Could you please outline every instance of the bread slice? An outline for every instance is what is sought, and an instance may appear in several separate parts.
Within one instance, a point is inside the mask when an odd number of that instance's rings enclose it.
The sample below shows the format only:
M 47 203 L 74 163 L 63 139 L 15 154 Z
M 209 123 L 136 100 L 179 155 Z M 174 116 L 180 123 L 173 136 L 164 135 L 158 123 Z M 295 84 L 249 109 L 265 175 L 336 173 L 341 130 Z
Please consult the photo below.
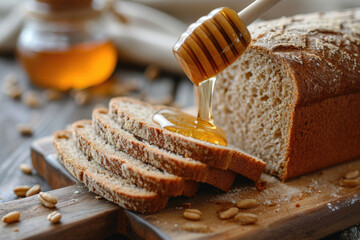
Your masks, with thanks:
M 129 180 L 124 178 L 105 169 L 92 160 L 89 161 L 87 157 L 82 154 L 80 150 L 76 146 L 71 131 L 67 130 L 56 132 L 53 136 L 53 140 L 60 162 L 68 169 L 71 174 L 86 185 L 90 190 L 119 205 L 127 209 L 143 213 L 152 213 L 160 210 L 164 208 L 168 200 L 168 196 L 162 196 L 154 192 L 148 191 L 133 184 Z
M 83 154 L 96 162 L 111 172 L 119 174 L 134 184 L 150 191 L 158 192 L 162 195 L 175 196 L 183 194 L 185 188 L 185 194 L 195 194 L 200 184 L 192 181 L 185 180 L 182 178 L 165 172 L 151 165 L 138 160 L 125 153 L 118 150 L 114 146 L 107 143 L 104 139 L 97 135 L 92 126 L 91 120 L 81 120 L 72 124 L 74 139 L 78 147 Z
M 170 107 L 156 106 L 133 99 L 124 97 L 119 97 L 111 99 L 109 111 L 113 119 L 117 121 L 120 127 L 130 132 L 140 138 L 144 139 L 150 143 L 161 147 L 167 150 L 193 159 L 214 167 L 222 169 L 229 169 L 244 176 L 256 181 L 258 180 L 265 166 L 264 162 L 248 154 L 242 152 L 238 149 L 230 147 L 226 147 L 209 143 L 169 131 L 160 127 L 152 121 L 152 116 L 160 109 Z
M 228 191 L 230 188 L 235 178 L 236 174 L 233 172 L 210 167 L 205 164 L 170 152 L 150 144 L 135 137 L 130 133 L 122 129 L 110 116 L 107 109 L 95 109 L 93 112 L 93 126 L 98 135 L 102 136 L 110 144 L 115 146 L 122 151 L 135 158 L 168 172 L 186 179 L 208 183 L 224 191 Z

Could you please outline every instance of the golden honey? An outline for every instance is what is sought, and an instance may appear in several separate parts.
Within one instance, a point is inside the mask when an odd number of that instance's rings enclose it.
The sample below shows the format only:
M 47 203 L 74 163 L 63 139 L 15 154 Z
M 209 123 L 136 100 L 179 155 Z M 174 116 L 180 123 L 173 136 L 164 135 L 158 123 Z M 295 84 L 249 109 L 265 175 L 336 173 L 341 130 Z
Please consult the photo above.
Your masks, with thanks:
M 33 49 L 28 49 L 21 47 L 18 50 L 18 56 L 21 62 L 28 74 L 30 78 L 35 84 L 43 87 L 56 89 L 59 90 L 67 90 L 73 88 L 80 89 L 99 84 L 109 78 L 115 68 L 117 59 L 117 53 L 115 48 L 111 42 L 107 41 L 101 41 L 97 42 L 86 42 L 75 44 L 63 49 L 47 51 L 45 50 L 37 51 Z
M 226 146 L 227 142 L 225 133 L 222 129 L 217 127 L 210 122 L 199 119 L 198 118 L 180 111 L 165 109 L 159 111 L 154 115 L 153 120 L 157 123 L 162 127 L 170 131 L 175 132 L 181 134 L 185 136 L 195 138 L 204 141 L 220 145 Z
M 194 138 L 211 143 L 225 146 L 227 145 L 227 141 L 225 132 L 214 124 L 211 109 L 212 93 L 214 85 L 216 78 L 211 78 L 211 79 L 204 81 L 196 87 L 199 108 L 198 109 L 198 116 L 196 117 L 185 113 L 179 110 L 171 109 L 162 109 L 155 113 L 153 117 L 153 121 L 162 127 L 170 131 L 175 132 L 181 134 L 185 136 Z

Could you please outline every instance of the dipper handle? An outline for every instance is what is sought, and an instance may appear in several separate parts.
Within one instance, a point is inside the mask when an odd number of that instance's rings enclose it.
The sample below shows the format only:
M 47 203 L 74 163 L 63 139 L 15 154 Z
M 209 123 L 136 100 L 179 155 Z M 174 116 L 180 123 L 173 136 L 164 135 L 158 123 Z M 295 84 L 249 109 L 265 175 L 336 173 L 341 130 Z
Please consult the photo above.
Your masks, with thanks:
M 282 0 L 257 0 L 255 1 L 240 12 L 239 11 L 238 15 L 245 25 L 247 26 L 249 25 L 257 19 L 263 14 L 279 2 Z
M 251 40 L 251 36 L 246 26 L 256 19 L 274 5 L 281 0 L 257 0 L 250 5 L 239 14 L 230 8 L 219 8 L 212 11 L 206 16 L 202 17 L 196 22 L 190 25 L 186 31 L 181 36 L 173 48 L 173 52 L 177 60 L 186 74 L 195 85 L 199 85 L 203 81 L 215 76 L 220 72 L 230 65 L 245 51 Z

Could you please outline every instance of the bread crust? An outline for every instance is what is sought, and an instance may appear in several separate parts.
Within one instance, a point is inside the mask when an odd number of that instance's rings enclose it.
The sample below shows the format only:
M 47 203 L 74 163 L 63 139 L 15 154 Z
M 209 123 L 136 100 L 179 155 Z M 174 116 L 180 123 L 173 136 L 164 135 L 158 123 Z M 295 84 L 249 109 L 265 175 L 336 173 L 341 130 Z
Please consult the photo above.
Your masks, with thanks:
M 360 155 L 360 93 L 349 94 L 327 99 L 309 105 L 296 108 L 294 113 L 293 122 L 290 138 L 289 151 L 284 173 L 281 177 L 283 180 L 294 177 L 320 169 L 333 165 L 358 158 Z

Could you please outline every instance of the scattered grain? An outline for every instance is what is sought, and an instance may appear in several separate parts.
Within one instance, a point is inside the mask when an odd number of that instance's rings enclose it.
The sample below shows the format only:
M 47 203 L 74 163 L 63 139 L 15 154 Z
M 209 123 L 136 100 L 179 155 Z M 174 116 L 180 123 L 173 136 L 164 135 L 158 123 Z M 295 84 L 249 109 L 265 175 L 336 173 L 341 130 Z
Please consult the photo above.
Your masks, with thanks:
M 243 200 L 242 200 L 237 203 L 237 207 L 243 209 L 247 209 L 255 207 L 258 203 L 257 204 L 257 200 L 253 199 L 245 199 Z
M 300 203 L 296 203 L 295 205 L 297 208 L 300 207 Z
M 186 219 L 195 221 L 200 220 L 202 214 L 200 210 L 196 209 L 186 209 L 183 214 L 183 215 Z
M 211 229 L 206 225 L 201 223 L 197 223 L 187 222 L 189 223 L 185 223 L 182 227 L 183 230 L 191 232 L 206 233 L 211 232 Z
M 258 216 L 254 214 L 248 213 L 240 213 L 238 214 L 234 217 L 235 221 L 239 222 L 242 225 L 248 225 L 256 223 L 258 219 Z
M 184 202 L 186 203 L 182 203 L 182 207 L 188 209 L 186 208 L 191 208 L 192 204 L 189 202 Z
M 355 171 L 351 171 L 346 174 L 345 174 L 344 178 L 347 179 L 352 179 L 356 178 L 359 174 L 359 170 L 353 170 Z
M 23 173 L 28 174 L 30 175 L 32 172 L 32 167 L 27 164 L 23 163 L 24 164 L 20 164 L 19 167 L 19 168 Z
M 17 76 L 12 73 L 8 73 L 10 74 L 6 75 L 4 79 L 3 78 L 4 84 L 4 85 L 13 86 L 18 85 L 18 81 L 19 83 Z
M 98 200 L 102 199 L 102 196 L 96 196 L 94 197 Z
M 16 127 L 17 131 L 23 136 L 32 136 L 33 132 L 33 126 L 30 124 L 18 124 Z
M 111 88 L 111 96 L 124 96 L 128 94 L 129 93 L 127 89 L 120 83 L 118 83 L 114 84 Z
M 21 197 L 25 197 L 27 192 L 31 187 L 26 185 L 22 185 L 24 186 L 18 186 L 13 189 L 14 192 L 17 196 Z
M 10 223 L 18 222 L 20 218 L 20 212 L 16 211 L 12 211 L 14 212 L 11 212 L 2 217 L 2 222 L 9 224 Z
M 63 93 L 59 91 L 51 89 L 46 89 L 48 90 L 45 90 L 44 94 L 47 101 L 53 101 L 61 99 L 63 95 Z
M 3 86 L 3 90 L 2 88 L 4 94 L 9 97 L 13 99 L 18 99 L 20 98 L 22 94 L 22 90 L 21 87 L 17 86 L 18 85 L 13 86 L 9 85 L 7 85 Z
M 57 202 L 57 199 L 52 195 L 48 193 L 42 192 L 40 192 L 38 196 L 39 201 L 46 207 L 50 208 L 54 208 Z
M 37 184 L 38 185 L 35 185 L 29 189 L 26 193 L 26 197 L 29 197 L 39 193 L 41 190 L 41 186 Z
M 83 106 L 89 103 L 90 101 L 90 94 L 88 92 L 82 91 L 80 91 L 75 94 L 74 99 L 75 103 L 80 106 Z
M 148 80 L 152 81 L 157 79 L 159 76 L 161 71 L 160 68 L 155 65 L 151 64 L 147 66 L 145 70 L 145 73 L 144 73 Z
M 40 107 L 42 103 L 38 93 L 37 92 L 29 91 L 27 93 L 26 91 L 22 98 L 22 102 L 29 107 L 34 108 L 38 108 Z
M 238 212 L 238 208 L 234 207 L 232 207 L 220 213 L 219 218 L 224 220 L 225 219 L 229 219 L 234 217 Z
M 14 232 L 18 232 L 19 230 L 20 229 L 16 227 L 12 229 Z
M 56 211 L 55 211 L 51 213 L 47 216 L 47 219 L 53 224 L 55 224 L 59 222 L 62 216 L 60 212 Z
M 348 188 L 355 187 L 360 185 L 360 181 L 357 179 L 344 179 L 340 181 L 340 186 Z

